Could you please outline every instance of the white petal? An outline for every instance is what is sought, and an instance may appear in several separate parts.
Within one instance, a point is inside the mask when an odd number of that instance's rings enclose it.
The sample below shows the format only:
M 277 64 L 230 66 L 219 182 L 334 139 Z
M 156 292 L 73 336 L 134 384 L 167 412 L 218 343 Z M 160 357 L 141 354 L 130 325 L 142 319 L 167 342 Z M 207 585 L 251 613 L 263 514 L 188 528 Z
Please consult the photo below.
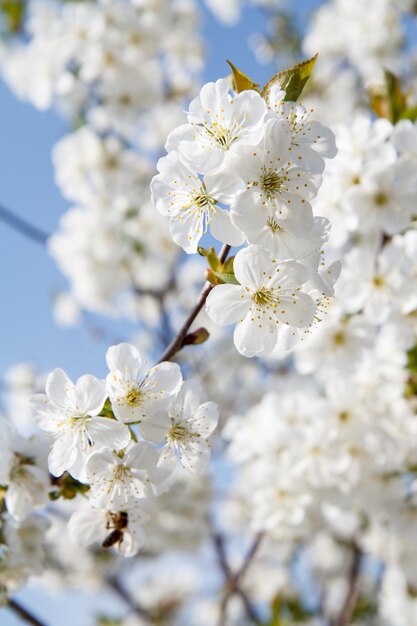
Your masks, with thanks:
M 49 374 L 46 383 L 46 393 L 49 398 L 54 401 L 54 403 L 67 409 L 75 408 L 76 404 L 76 399 L 75 386 L 64 371 L 58 368 Z
M 310 296 L 302 292 L 297 292 L 296 290 L 295 295 L 290 294 L 286 297 L 282 296 L 281 301 L 277 309 L 276 315 L 280 321 L 291 326 L 302 328 L 309 326 L 313 322 L 316 311 L 316 304 Z
M 172 239 L 176 244 L 184 249 L 188 254 L 192 254 L 196 253 L 199 242 L 204 233 L 203 229 L 204 225 L 204 215 L 192 211 L 184 211 L 180 217 L 171 219 L 169 224 L 169 228 Z
M 61 436 L 53 444 L 48 459 L 48 464 L 50 472 L 55 476 L 59 477 L 69 468 L 73 465 L 77 457 L 77 450 L 74 444 L 73 438 L 69 436 Z
M 211 219 L 210 224 L 211 234 L 220 242 L 233 246 L 240 246 L 244 241 L 244 236 L 237 226 L 234 225 L 231 220 L 231 216 L 229 212 L 217 206 L 215 215 Z
M 170 424 L 168 413 L 164 412 L 159 412 L 143 420 L 139 427 L 141 435 L 147 440 L 155 443 L 159 443 L 163 442 L 168 432 Z
M 62 409 L 51 402 L 45 394 L 36 394 L 31 397 L 29 404 L 33 412 L 35 421 L 42 430 L 49 432 L 55 432 L 59 430 L 60 426 L 60 422 L 72 416 L 72 411 L 70 412 L 66 409 Z
M 81 415 L 97 415 L 102 409 L 105 401 L 107 397 L 106 382 L 91 375 L 84 375 L 77 380 L 75 387 L 78 405 Z
M 139 374 L 142 368 L 142 358 L 137 348 L 131 344 L 125 343 L 120 343 L 109 348 L 106 354 L 106 361 L 110 371 L 119 371 L 131 380 L 135 380 Z
M 230 204 L 238 194 L 245 190 L 245 184 L 239 176 L 227 169 L 214 172 L 204 177 L 204 182 L 209 196 L 214 198 L 216 200 L 225 204 Z
M 234 333 L 234 342 L 237 349 L 243 355 L 248 357 L 268 355 L 274 348 L 276 344 L 277 334 L 276 323 L 268 319 L 265 315 L 259 320 L 252 319 L 251 312 L 242 321 L 236 325 Z
M 86 547 L 97 542 L 102 543 L 106 535 L 105 526 L 106 522 L 105 511 L 92 509 L 85 511 L 77 511 L 72 514 L 67 526 L 70 539 L 74 544 Z
M 225 326 L 235 322 L 245 316 L 250 307 L 251 301 L 242 287 L 235 285 L 224 284 L 216 286 L 209 294 L 206 303 L 206 309 L 210 319 L 220 326 Z
M 172 414 L 180 418 L 183 417 L 187 418 L 192 416 L 197 411 L 200 404 L 200 400 L 202 393 L 202 389 L 200 383 L 195 380 L 188 380 L 183 382 L 172 407 Z
M 127 465 L 135 469 L 139 469 L 148 471 L 152 471 L 156 467 L 159 457 L 157 450 L 149 444 L 145 442 L 139 442 L 131 447 L 125 456 L 123 462 Z
M 190 420 L 190 425 L 194 431 L 206 438 L 212 434 L 218 424 L 219 413 L 217 405 L 213 402 L 206 402 L 199 407 L 192 418 Z
M 94 417 L 89 423 L 87 428 L 95 445 L 101 447 L 107 447 L 111 449 L 118 450 L 125 448 L 129 443 L 131 439 L 131 435 L 128 427 L 125 425 L 113 419 L 102 417 Z
M 253 290 L 257 290 L 266 283 L 266 277 L 271 269 L 273 264 L 271 255 L 269 251 L 259 246 L 253 246 L 251 245 L 238 252 L 234 260 L 234 271 L 237 279 L 243 287 L 248 287 Z

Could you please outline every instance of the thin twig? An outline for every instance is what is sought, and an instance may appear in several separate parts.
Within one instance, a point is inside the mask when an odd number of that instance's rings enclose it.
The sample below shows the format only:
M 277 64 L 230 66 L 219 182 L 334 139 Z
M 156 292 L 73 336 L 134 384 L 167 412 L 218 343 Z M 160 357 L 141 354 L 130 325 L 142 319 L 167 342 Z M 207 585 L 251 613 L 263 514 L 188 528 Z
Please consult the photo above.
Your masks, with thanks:
M 27 623 L 33 626 L 46 626 L 45 622 L 42 622 L 37 618 L 19 602 L 10 598 L 8 601 L 8 608 L 12 610 Z
M 257 552 L 261 542 L 264 537 L 264 532 L 262 531 L 257 533 L 251 546 L 247 553 L 245 558 L 241 566 L 237 572 L 235 576 L 236 581 L 239 582 L 245 575 L 251 563 Z
M 43 246 L 45 246 L 49 237 L 48 234 L 29 223 L 24 219 L 16 215 L 11 211 L 5 207 L 0 205 L 0 219 L 15 230 L 35 242 Z
M 258 533 L 250 547 L 241 565 L 237 571 L 233 572 L 230 567 L 227 558 L 224 538 L 218 531 L 212 531 L 212 538 L 220 567 L 224 575 L 226 584 L 225 591 L 221 604 L 218 626 L 226 626 L 227 610 L 229 602 L 233 595 L 237 595 L 241 598 L 247 616 L 253 624 L 258 624 L 259 620 L 250 600 L 245 591 L 241 588 L 240 583 L 250 566 L 262 540 L 264 533 Z
M 211 290 L 213 289 L 213 285 L 207 283 L 201 292 L 196 304 L 190 313 L 176 336 L 160 358 L 158 363 L 171 360 L 174 355 L 182 349 L 183 345 L 183 341 L 189 330 L 192 324 L 203 307 Z M 231 247 L 227 245 L 224 245 L 221 250 L 219 257 L 220 261 L 223 263 L 226 259 Z
M 134 599 L 131 596 L 128 592 L 116 577 L 110 577 L 106 579 L 107 585 L 120 597 L 131 610 L 134 613 L 139 617 L 152 621 L 153 617 L 150 611 L 144 607 Z
M 348 581 L 349 587 L 342 607 L 337 617 L 331 622 L 331 626 L 349 626 L 351 622 L 357 604 L 359 592 L 359 579 L 361 570 L 362 552 L 356 543 L 352 543 L 352 563 L 350 568 Z

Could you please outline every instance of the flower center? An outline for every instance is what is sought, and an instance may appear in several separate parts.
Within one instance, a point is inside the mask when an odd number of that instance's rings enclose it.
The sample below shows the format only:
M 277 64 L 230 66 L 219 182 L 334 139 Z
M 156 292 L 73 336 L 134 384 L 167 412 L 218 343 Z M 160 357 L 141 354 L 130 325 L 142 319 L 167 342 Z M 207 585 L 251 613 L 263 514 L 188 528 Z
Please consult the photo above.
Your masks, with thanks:
M 373 279 L 373 283 L 375 287 L 380 288 L 384 286 L 384 279 L 382 276 L 378 275 L 376 275 Z
M 123 482 L 128 476 L 130 472 L 128 467 L 126 465 L 120 464 L 118 466 L 117 464 L 113 471 L 113 479 L 115 480 L 119 480 Z
M 267 227 L 270 228 L 273 233 L 279 232 L 283 232 L 284 230 L 276 221 L 273 217 L 268 217 L 266 224 Z
M 194 203 L 199 209 L 203 209 L 212 204 L 211 200 L 207 195 L 202 194 L 195 196 L 193 199 Z
M 279 176 L 277 172 L 273 170 L 266 170 L 262 175 L 260 179 L 260 183 L 263 190 L 267 197 L 270 198 L 274 197 L 281 189 L 286 179 L 286 176 Z
M 350 420 L 351 416 L 349 412 L 345 411 L 341 411 L 338 415 L 339 420 L 343 422 L 346 422 Z
M 255 304 L 263 306 L 266 305 L 271 305 L 279 303 L 279 298 L 275 295 L 273 291 L 264 287 L 254 293 L 252 297 L 252 300 Z
M 341 331 L 337 331 L 333 336 L 333 343 L 338 346 L 343 345 L 346 343 L 346 338 L 345 334 Z
M 223 150 L 228 150 L 233 143 L 237 139 L 242 128 L 242 123 L 239 123 L 238 119 L 234 117 L 232 122 L 229 127 L 225 127 L 214 120 L 210 125 L 206 124 L 205 127 L 205 131 L 211 140 L 211 141 L 215 143 L 217 147 Z
M 378 206 L 383 206 L 387 204 L 388 200 L 388 198 L 386 194 L 382 192 L 379 192 L 375 195 L 374 200 L 375 204 Z
M 128 392 L 125 397 L 126 402 L 129 406 L 133 406 L 134 407 L 138 406 L 142 403 L 144 395 L 143 391 L 138 387 L 132 387 Z
M 170 428 L 169 435 L 170 439 L 175 440 L 183 440 L 185 439 L 190 435 L 185 427 L 178 424 L 173 423 Z

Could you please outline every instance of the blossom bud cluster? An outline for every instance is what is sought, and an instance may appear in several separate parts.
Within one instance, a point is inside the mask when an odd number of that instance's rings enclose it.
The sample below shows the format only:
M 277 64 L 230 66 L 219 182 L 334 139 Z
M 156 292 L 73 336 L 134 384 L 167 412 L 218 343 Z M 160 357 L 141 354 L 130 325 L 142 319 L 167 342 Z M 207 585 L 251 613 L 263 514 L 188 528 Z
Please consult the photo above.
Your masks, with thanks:
M 301 104 L 284 100 L 286 94 L 277 86 L 271 86 L 264 99 L 260 93 L 252 89 L 231 95 L 228 79 L 222 79 L 202 87 L 200 95 L 191 102 L 186 123 L 178 127 L 168 136 L 166 147 L 168 154 L 158 161 L 158 173 L 151 185 L 154 204 L 158 211 L 169 218 L 170 233 L 174 241 L 188 253 L 196 253 L 201 238 L 209 231 L 214 238 L 230 246 L 249 245 L 237 253 L 234 263 L 234 271 L 237 284 L 217 285 L 207 299 L 207 311 L 212 320 L 222 326 L 237 322 L 234 335 L 235 348 L 246 356 L 264 356 L 276 350 L 288 350 L 313 323 L 321 303 L 333 293 L 333 285 L 339 270 L 338 264 L 325 268 L 320 250 L 328 237 L 330 225 L 327 219 L 313 216 L 311 201 L 317 195 L 325 165 L 324 157 L 333 157 L 336 152 L 333 133 L 329 129 L 312 120 Z

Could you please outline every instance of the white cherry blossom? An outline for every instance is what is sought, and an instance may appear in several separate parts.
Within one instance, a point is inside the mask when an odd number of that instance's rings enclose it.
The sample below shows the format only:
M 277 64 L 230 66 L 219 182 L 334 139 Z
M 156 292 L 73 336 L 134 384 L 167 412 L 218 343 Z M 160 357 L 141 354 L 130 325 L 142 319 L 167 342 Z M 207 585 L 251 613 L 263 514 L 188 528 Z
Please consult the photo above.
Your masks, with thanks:
M 265 125 L 265 135 L 261 143 L 253 148 L 243 147 L 236 153 L 232 154 L 227 158 L 226 167 L 240 175 L 247 189 L 236 197 L 232 205 L 232 221 L 246 235 L 263 229 L 266 225 L 273 229 L 278 229 L 282 225 L 296 235 L 305 234 L 312 229 L 313 223 L 312 209 L 309 201 L 315 196 L 321 181 L 320 175 L 314 175 L 296 166 L 291 159 L 290 147 L 291 137 L 288 123 L 284 120 L 271 119 Z
M 107 446 L 111 449 L 122 449 L 130 442 L 130 433 L 126 426 L 115 420 L 99 416 L 107 396 L 105 381 L 90 375 L 81 376 L 74 385 L 63 370 L 57 368 L 48 377 L 46 385 L 46 394 L 37 394 L 32 397 L 31 404 L 35 419 L 41 429 L 52 434 L 54 440 L 49 457 L 49 470 L 53 475 L 59 476 L 66 470 L 76 478 L 81 478 L 84 474 L 86 458 L 95 447 Z
M 402 231 L 410 224 L 415 206 L 416 187 L 415 182 L 415 171 L 410 169 L 402 163 L 398 162 L 394 165 L 375 170 L 363 178 L 360 184 L 353 186 L 346 194 L 345 201 L 350 210 L 358 215 L 358 226 L 361 231 L 372 232 L 373 229 L 384 232 L 389 235 L 393 235 Z
M 151 184 L 154 205 L 161 214 L 170 217 L 170 230 L 173 240 L 188 253 L 195 253 L 200 239 L 210 227 L 211 234 L 218 240 L 229 245 L 237 246 L 243 244 L 243 237 L 240 231 L 231 223 L 230 213 L 219 205 L 223 204 L 230 205 L 237 194 L 244 190 L 244 183 L 240 178 L 232 173 L 217 171 L 200 178 L 196 170 L 184 163 L 178 153 L 173 151 L 159 161 L 157 166 L 160 174 L 155 177 Z
M 176 150 L 202 174 L 210 173 L 221 166 L 227 153 L 239 151 L 243 146 L 256 145 L 263 136 L 264 128 L 264 120 L 267 110 L 266 105 L 260 94 L 253 90 L 244 91 L 232 97 L 229 93 L 229 80 L 221 79 L 213 83 L 207 83 L 201 90 L 200 95 L 191 102 L 188 115 L 188 123 L 180 126 L 171 133 L 167 139 L 166 148 L 168 152 Z
M 277 262 L 267 250 L 259 246 L 250 246 L 237 253 L 234 262 L 235 275 L 240 285 L 227 284 L 215 286 L 207 298 L 207 311 L 210 318 L 221 326 L 237 323 L 234 333 L 235 346 L 240 353 L 246 356 L 263 356 L 268 354 L 279 344 L 281 329 L 286 327 L 307 328 L 313 323 L 316 307 L 312 298 L 300 289 L 308 277 L 307 269 L 295 261 Z
M 122 343 L 109 348 L 106 354 L 106 359 L 110 372 L 107 377 L 107 391 L 112 404 L 112 408 L 117 419 L 124 423 L 137 422 L 151 418 L 158 412 L 162 410 L 167 410 L 182 381 L 181 371 L 177 364 L 165 362 L 155 366 L 146 371 L 140 353 L 134 345 Z
M 289 125 L 291 136 L 291 160 L 300 167 L 311 172 L 322 173 L 325 166 L 324 158 L 334 158 L 337 152 L 334 133 L 330 129 L 319 122 L 311 119 L 308 111 L 300 104 L 295 102 L 283 101 L 279 97 L 279 93 L 272 92 L 268 99 L 268 107 L 280 118 L 286 119 Z
M 160 453 L 148 443 L 140 442 L 130 446 L 126 453 L 118 454 L 108 449 L 95 452 L 89 457 L 86 468 L 86 475 L 91 487 L 90 502 L 93 507 L 106 509 L 110 511 L 121 511 L 128 510 L 136 504 L 138 500 L 154 495 L 159 484 L 167 477 L 167 471 L 157 468 Z
M 148 514 L 135 506 L 128 511 L 109 511 L 105 509 L 96 509 L 88 508 L 74 512 L 68 523 L 69 538 L 77 545 L 85 547 L 97 543 L 104 548 L 112 548 L 125 557 L 134 556 L 142 546 L 145 540 L 143 525 L 148 519 Z
M 163 468 L 174 469 L 178 460 L 184 468 L 192 473 L 201 473 L 208 463 L 210 456 L 210 446 L 208 439 L 216 427 L 218 419 L 218 408 L 214 402 L 206 402 L 202 404 L 200 400 L 202 391 L 197 381 L 186 381 L 182 385 L 166 419 L 164 443 L 159 464 Z M 142 431 L 145 437 L 150 440 L 159 440 L 161 429 L 155 429 L 150 421 L 149 424 L 143 424 Z
M 43 506 L 47 501 L 50 484 L 49 476 L 42 462 L 42 448 L 41 441 L 32 437 L 26 440 L 15 433 L 11 433 L 8 450 L 2 450 L 0 457 L 0 484 L 6 487 L 5 503 L 8 511 L 15 520 L 22 521 L 30 514 L 35 507 Z

